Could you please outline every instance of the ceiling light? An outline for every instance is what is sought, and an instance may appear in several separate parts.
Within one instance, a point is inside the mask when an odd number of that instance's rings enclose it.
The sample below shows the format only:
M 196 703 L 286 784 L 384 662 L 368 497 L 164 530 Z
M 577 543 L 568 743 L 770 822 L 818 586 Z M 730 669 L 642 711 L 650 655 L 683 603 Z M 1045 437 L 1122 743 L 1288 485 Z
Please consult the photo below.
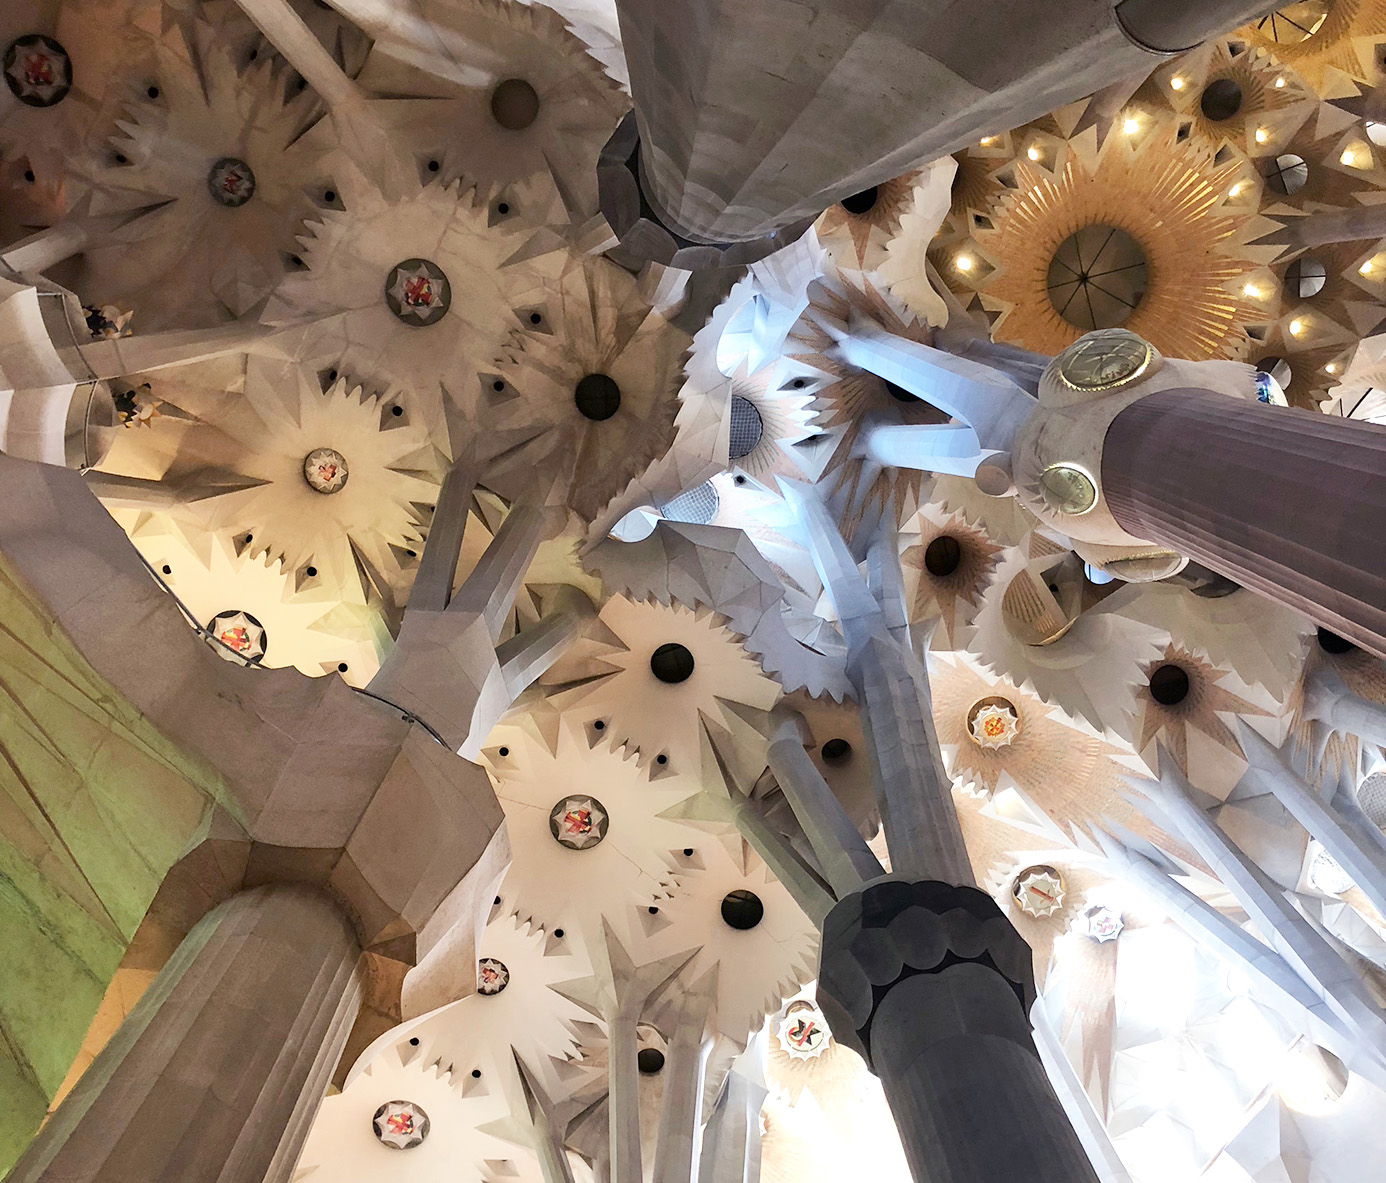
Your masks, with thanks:
M 1359 274 L 1365 276 L 1371 274 L 1374 269 L 1374 262 L 1371 258 L 1361 264 L 1359 268 Z
M 1182 90 L 1185 84 L 1185 80 L 1180 76 L 1176 76 L 1170 79 L 1170 85 L 1173 90 Z
M 1328 374 L 1336 374 L 1338 368 L 1336 363 L 1331 362 L 1326 364 L 1325 369 Z
M 996 136 L 985 136 L 979 141 L 981 146 L 989 146 L 995 143 Z
M 1039 148 L 1032 145 L 1027 151 L 1028 158 L 1032 161 L 1039 161 L 1041 157 L 1041 152 Z
M 1245 182 L 1239 181 L 1231 186 L 1228 191 L 1228 196 L 1234 198 L 1238 196 L 1245 186 Z
M 1266 143 L 1269 137 L 1269 133 L 1266 128 L 1257 128 L 1254 136 L 1256 143 L 1261 144 Z
M 968 255 L 959 255 L 955 260 L 958 270 L 965 272 L 972 270 L 975 261 Z
M 1285 85 L 1285 78 L 1282 76 L 1278 76 L 1274 81 L 1274 88 L 1283 88 Z
M 1140 125 L 1139 121 L 1135 116 L 1125 118 L 1123 125 L 1123 133 L 1129 136 L 1136 134 L 1139 131 Z
M 1289 324 L 1288 329 L 1291 335 L 1296 336 L 1300 335 L 1303 331 L 1305 326 L 1301 319 L 1294 319 Z
M 1243 294 L 1250 298 L 1259 299 L 1262 294 L 1260 289 L 1255 283 L 1247 282 L 1243 288 Z

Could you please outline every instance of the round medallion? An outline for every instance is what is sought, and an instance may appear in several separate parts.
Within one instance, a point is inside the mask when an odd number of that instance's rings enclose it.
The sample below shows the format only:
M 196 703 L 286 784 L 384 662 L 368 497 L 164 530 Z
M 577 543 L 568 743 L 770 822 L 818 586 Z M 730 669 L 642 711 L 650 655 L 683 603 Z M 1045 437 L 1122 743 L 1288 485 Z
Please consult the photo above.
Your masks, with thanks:
M 815 1060 L 825 1052 L 832 1041 L 832 1036 L 828 1030 L 828 1022 L 816 1006 L 802 1000 L 791 1003 L 775 1030 L 775 1035 L 786 1055 L 798 1060 Z
M 7 47 L 3 62 L 5 80 L 11 91 L 22 102 L 33 107 L 51 107 L 64 99 L 70 91 L 72 80 L 71 59 L 60 43 L 42 34 L 30 34 L 16 39 Z
M 1012 894 L 1022 911 L 1036 919 L 1052 915 L 1061 908 L 1065 892 L 1063 881 L 1059 871 L 1052 866 L 1036 865 L 1024 869 L 1017 876 L 1012 886 Z
M 451 296 L 449 280 L 441 269 L 429 261 L 415 258 L 405 260 L 391 269 L 385 284 L 385 300 L 392 313 L 405 324 L 418 327 L 431 325 L 442 319 L 450 305 Z
M 255 617 L 241 610 L 227 610 L 217 614 L 206 626 L 215 651 L 227 661 L 256 665 L 261 663 L 267 651 L 267 632 Z
M 1133 381 L 1146 371 L 1154 357 L 1152 348 L 1136 334 L 1120 328 L 1105 328 L 1086 334 L 1057 357 L 1057 374 L 1061 381 L 1072 389 L 1082 391 L 1098 391 L 1111 389 Z
M 1016 738 L 1020 729 L 1020 723 L 1016 709 L 1010 701 L 1000 697 L 990 697 L 978 701 L 970 709 L 967 720 L 968 733 L 979 747 L 990 750 L 998 750 L 1009 746 Z
M 1148 273 L 1146 257 L 1138 242 L 1128 233 L 1110 225 L 1098 224 L 1083 227 L 1058 246 L 1049 264 L 1046 286 L 1051 305 L 1067 323 L 1084 330 L 1104 330 L 1123 324 L 1141 303 L 1147 289 Z
M 1091 510 L 1095 504 L 1097 496 L 1095 484 L 1084 470 L 1076 466 L 1061 463 L 1053 465 L 1044 471 L 1039 478 L 1040 492 L 1046 504 L 1057 513 L 1073 516 L 1079 516 Z
M 373 1126 L 375 1134 L 382 1144 L 394 1149 L 405 1150 L 419 1146 L 427 1138 L 430 1127 L 430 1120 L 424 1110 L 415 1103 L 404 1100 L 392 1100 L 380 1106 L 373 1115 Z
M 1124 927 L 1124 922 L 1120 913 L 1114 909 L 1102 904 L 1094 904 L 1084 909 L 1077 918 L 1074 926 L 1076 930 L 1090 937 L 1099 943 L 1105 943 L 1117 939 Z
M 477 990 L 480 995 L 493 996 L 503 991 L 508 985 L 510 976 L 508 969 L 503 962 L 491 957 L 483 957 L 478 961 L 477 978 Z
M 324 495 L 336 494 L 344 487 L 349 478 L 349 467 L 344 457 L 332 448 L 318 448 L 309 453 L 305 458 L 303 467 L 305 479 L 313 490 Z
M 207 181 L 209 192 L 214 201 L 227 208 L 237 208 L 246 204 L 256 192 L 256 181 L 254 172 L 246 162 L 233 157 L 223 157 L 214 163 L 209 171 Z
M 573 795 L 559 800 L 551 809 L 549 817 L 549 826 L 551 834 L 560 845 L 572 850 L 581 851 L 599 844 L 606 836 L 609 826 L 609 815 L 599 800 L 588 795 Z

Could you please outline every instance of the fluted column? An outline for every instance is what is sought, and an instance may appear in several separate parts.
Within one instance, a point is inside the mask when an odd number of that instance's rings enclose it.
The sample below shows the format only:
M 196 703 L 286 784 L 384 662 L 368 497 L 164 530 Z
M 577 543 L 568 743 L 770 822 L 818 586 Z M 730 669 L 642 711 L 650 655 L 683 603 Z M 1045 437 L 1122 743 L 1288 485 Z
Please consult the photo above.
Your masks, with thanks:
M 1158 63 L 1150 50 L 1173 51 L 1231 28 L 1265 8 L 1254 0 L 1162 0 L 1156 5 L 1125 0 L 1120 18 L 1109 0 L 975 0 L 965 5 L 923 5 L 870 0 L 810 0 L 790 6 L 774 0 L 616 0 L 636 111 L 621 149 L 631 184 L 603 175 L 603 209 L 622 238 L 637 219 L 694 243 L 745 244 L 810 219 L 835 201 L 860 192 L 988 134 L 1020 124 Z
M 1104 440 L 1101 467 L 1102 490 L 1114 518 L 1129 534 L 1164 545 L 1249 588 L 1300 611 L 1358 645 L 1386 657 L 1386 428 L 1294 409 L 1253 404 L 1201 390 L 1182 388 L 1155 392 L 1132 403 L 1115 416 Z
M 290 1178 L 313 1117 L 355 1019 L 360 995 L 358 940 L 344 913 L 323 893 L 301 886 L 277 885 L 242 892 L 214 909 L 195 927 L 14 1168 L 8 1183 L 284 1183 Z
M 1035 996 L 1030 949 L 990 897 L 976 888 L 887 879 L 841 900 L 824 926 L 818 999 L 837 1039 L 862 1052 L 881 1079 L 916 1183 L 1096 1183 L 1097 1177 L 1040 1061 L 1027 1016 Z

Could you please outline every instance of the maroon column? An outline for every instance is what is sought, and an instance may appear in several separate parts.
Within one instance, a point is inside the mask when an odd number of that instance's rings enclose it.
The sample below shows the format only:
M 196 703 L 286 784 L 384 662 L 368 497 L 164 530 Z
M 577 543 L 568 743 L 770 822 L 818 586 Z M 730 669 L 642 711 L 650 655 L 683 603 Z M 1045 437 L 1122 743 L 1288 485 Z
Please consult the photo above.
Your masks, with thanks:
M 1386 428 L 1300 410 L 1262 405 L 1194 388 L 1156 392 L 1131 404 L 1114 418 L 1104 440 L 1101 477 L 1104 497 L 1118 523 L 1134 536 L 1164 544 L 1241 584 L 1304 613 L 1328 629 L 1381 656 L 1386 656 Z

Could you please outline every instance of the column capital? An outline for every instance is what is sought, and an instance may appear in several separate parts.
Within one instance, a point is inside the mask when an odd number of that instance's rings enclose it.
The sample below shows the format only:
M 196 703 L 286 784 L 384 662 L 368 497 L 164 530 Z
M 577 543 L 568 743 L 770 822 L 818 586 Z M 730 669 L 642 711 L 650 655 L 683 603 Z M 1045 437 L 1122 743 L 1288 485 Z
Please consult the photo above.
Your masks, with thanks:
M 597 167 L 600 209 L 620 241 L 620 249 L 642 261 L 650 261 L 686 270 L 701 270 L 749 265 L 796 241 L 816 218 L 803 218 L 762 237 L 741 241 L 719 242 L 697 238 L 660 209 L 641 164 L 641 144 L 635 110 L 626 115 L 600 153 Z
M 1017 999 L 1019 1022 L 1013 1031 L 990 1032 L 1007 1035 L 1033 1053 L 1026 1017 L 1036 997 L 1031 950 L 992 897 L 978 888 L 944 883 L 883 878 L 842 899 L 826 917 L 822 937 L 818 999 L 835 1037 L 871 1060 L 872 1025 L 881 1003 L 893 987 L 912 976 L 940 975 L 961 963 L 979 966 L 999 976 Z

